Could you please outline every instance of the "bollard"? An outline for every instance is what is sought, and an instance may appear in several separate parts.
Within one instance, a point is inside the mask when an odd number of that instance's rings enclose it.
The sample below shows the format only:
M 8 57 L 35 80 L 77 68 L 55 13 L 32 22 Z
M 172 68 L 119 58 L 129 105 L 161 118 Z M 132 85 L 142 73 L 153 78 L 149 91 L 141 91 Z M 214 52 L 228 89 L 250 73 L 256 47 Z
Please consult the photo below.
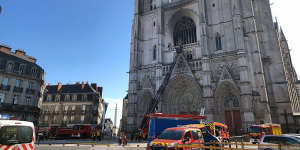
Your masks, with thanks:
M 242 140 L 241 145 L 243 150 L 244 148 L 244 144 Z
M 213 150 L 216 150 L 216 142 L 215 141 L 211 142 L 213 143 Z
M 236 149 L 238 149 L 237 138 L 235 141 Z
M 281 150 L 281 144 L 278 144 L 278 150 Z

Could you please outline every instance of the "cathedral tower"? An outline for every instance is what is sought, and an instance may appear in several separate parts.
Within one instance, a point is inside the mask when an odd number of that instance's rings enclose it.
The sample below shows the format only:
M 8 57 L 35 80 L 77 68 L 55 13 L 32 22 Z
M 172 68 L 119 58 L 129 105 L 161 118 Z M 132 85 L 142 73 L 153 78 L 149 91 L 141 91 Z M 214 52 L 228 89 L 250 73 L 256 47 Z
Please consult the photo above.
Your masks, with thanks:
M 299 96 L 296 91 L 296 87 L 292 81 L 297 79 L 291 63 L 282 63 L 290 59 L 287 44 L 283 39 L 277 24 L 273 23 L 269 0 L 135 0 L 135 9 L 131 40 L 128 100 L 127 119 L 127 132 L 136 131 L 140 124 L 143 116 L 152 105 L 152 100 L 163 81 L 173 62 L 177 61 L 167 86 L 162 96 L 162 100 L 159 104 L 158 112 L 169 114 L 199 114 L 202 107 L 206 108 L 205 114 L 209 121 L 225 122 L 233 135 L 240 135 L 251 123 L 280 123 L 284 126 L 290 126 L 286 122 L 286 118 L 282 114 L 289 114 L 290 119 L 300 114 Z M 184 57 L 176 58 L 176 46 L 183 45 Z M 295 125 L 300 122 L 294 119 L 290 124 Z

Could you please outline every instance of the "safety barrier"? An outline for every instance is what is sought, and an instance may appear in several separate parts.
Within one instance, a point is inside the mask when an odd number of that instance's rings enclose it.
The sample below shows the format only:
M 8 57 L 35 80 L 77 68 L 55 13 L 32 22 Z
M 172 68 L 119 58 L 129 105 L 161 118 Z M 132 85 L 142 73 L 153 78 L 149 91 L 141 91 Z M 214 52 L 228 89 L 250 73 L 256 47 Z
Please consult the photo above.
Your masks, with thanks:
M 296 145 L 291 145 L 273 144 L 252 144 L 248 142 L 226 142 L 224 143 L 201 143 L 183 144 L 179 144 L 175 146 L 175 150 L 184 150 L 188 149 L 193 150 L 263 150 L 268 149 L 280 150 L 300 150 L 300 146 Z

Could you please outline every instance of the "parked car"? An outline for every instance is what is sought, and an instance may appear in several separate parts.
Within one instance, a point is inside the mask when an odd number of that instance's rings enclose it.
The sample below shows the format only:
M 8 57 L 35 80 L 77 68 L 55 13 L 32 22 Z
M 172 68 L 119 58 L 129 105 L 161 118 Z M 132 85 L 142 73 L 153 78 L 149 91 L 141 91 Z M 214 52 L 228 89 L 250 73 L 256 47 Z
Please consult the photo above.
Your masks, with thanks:
M 261 150 L 295 150 L 299 150 L 300 148 L 300 139 L 294 136 L 282 135 L 283 136 L 273 135 L 264 135 L 259 143 L 259 145 L 258 149 Z
M 283 134 L 286 136 L 292 136 L 298 138 L 300 138 L 300 134 Z

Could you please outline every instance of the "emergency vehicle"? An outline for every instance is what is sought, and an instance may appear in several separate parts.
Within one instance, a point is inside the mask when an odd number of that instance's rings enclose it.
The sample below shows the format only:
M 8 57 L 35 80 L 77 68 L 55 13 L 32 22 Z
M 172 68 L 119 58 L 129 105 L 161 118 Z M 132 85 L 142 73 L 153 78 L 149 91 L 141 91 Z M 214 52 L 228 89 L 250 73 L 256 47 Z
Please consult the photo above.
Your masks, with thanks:
M 186 125 L 183 127 L 190 127 L 202 129 L 204 128 L 208 129 L 209 132 L 215 136 L 221 141 L 224 142 L 228 142 L 230 138 L 229 129 L 228 131 L 228 126 L 225 124 L 217 122 L 211 122 L 209 123 L 194 124 Z
M 150 142 L 147 149 L 150 150 L 165 149 L 172 150 L 176 149 L 185 150 L 189 150 L 192 148 L 183 146 L 184 145 L 188 144 L 192 144 L 193 146 L 193 148 L 199 148 L 203 147 L 204 140 L 200 129 L 196 128 L 176 127 L 174 128 L 169 128 L 165 129 L 159 137 L 154 139 L 152 142 Z
M 142 129 L 143 135 L 144 137 L 148 137 L 149 142 L 150 141 L 155 138 L 159 136 L 165 129 L 173 127 L 177 127 L 190 124 L 194 124 L 198 123 L 202 120 L 206 119 L 207 118 L 206 116 L 198 115 L 185 115 L 171 114 L 153 113 L 155 114 L 147 115 L 149 121 L 147 126 L 144 126 L 146 127 Z
M 0 117 L 0 150 L 34 150 L 35 148 L 34 143 L 35 145 L 35 130 L 34 125 L 32 122 L 13 120 L 5 120 L 1 119 L 1 114 Z
M 265 135 L 282 135 L 282 130 L 280 124 L 261 124 L 257 125 L 252 125 L 251 124 L 250 129 L 248 133 L 250 140 L 251 143 L 255 144 L 259 142 L 261 138 Z
M 93 126 L 91 125 L 79 124 L 77 124 L 73 126 L 72 131 L 73 129 L 72 135 L 73 133 L 72 137 L 85 138 L 93 138 Z

